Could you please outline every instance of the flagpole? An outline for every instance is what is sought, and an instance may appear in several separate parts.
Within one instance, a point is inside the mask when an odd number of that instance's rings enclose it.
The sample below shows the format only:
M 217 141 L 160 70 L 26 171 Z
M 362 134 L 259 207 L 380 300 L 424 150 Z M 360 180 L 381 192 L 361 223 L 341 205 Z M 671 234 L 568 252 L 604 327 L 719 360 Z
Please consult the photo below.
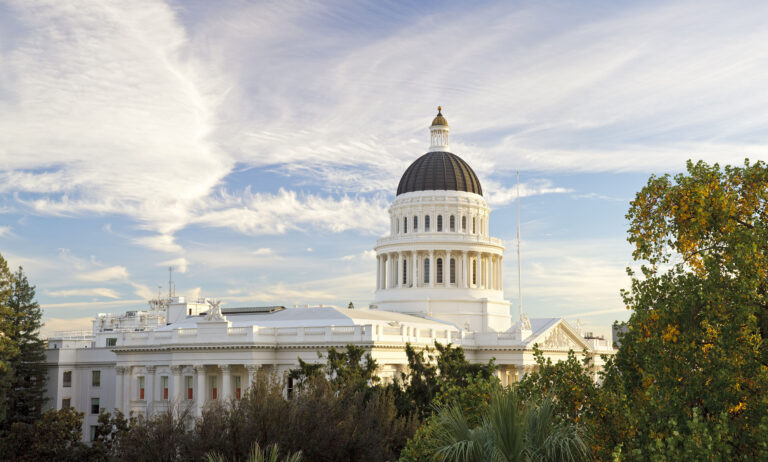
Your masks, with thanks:
M 519 171 L 516 172 L 517 176 L 517 255 L 518 277 L 518 303 L 519 319 L 522 320 L 522 300 L 521 277 L 521 263 L 520 240 L 521 236 L 520 227 L 520 194 Z

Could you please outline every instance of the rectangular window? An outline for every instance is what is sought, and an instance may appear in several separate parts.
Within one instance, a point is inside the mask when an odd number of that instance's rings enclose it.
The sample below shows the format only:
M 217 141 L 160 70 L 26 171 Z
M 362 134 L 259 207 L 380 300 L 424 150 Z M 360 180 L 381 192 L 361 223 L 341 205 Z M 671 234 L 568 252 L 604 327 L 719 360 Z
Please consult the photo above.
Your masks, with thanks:
M 456 268 L 455 259 L 451 258 L 453 259 L 450 259 L 450 283 L 455 285 L 456 281 Z
M 441 284 L 439 283 L 443 283 L 443 259 L 439 257 L 436 261 L 436 283 Z
M 451 215 L 449 221 L 450 232 L 455 232 L 455 216 Z
M 93 425 L 91 425 L 89 431 L 89 435 L 90 441 L 95 441 L 96 437 L 97 430 L 97 426 Z
M 63 398 L 61 408 L 64 409 L 69 409 L 71 405 L 71 399 L 69 398 Z
M 430 262 L 429 258 L 425 258 L 424 261 L 424 283 L 427 284 L 430 282 Z
M 287 383 L 287 397 L 290 399 L 292 396 L 294 388 L 294 384 L 293 379 L 292 377 L 289 377 Z
M 168 391 L 169 377 L 167 376 L 161 376 L 161 385 L 163 397 L 162 399 L 164 400 L 168 400 Z
M 463 216 L 462 219 L 462 231 L 466 232 L 467 229 L 467 225 L 466 216 Z
M 403 232 L 406 233 L 408 232 L 408 222 L 407 217 L 404 217 L 403 222 Z
M 402 283 L 405 284 L 407 283 L 407 260 L 403 259 Z
M 138 399 L 143 400 L 145 399 L 145 377 L 143 376 L 139 376 L 138 379 Z
M 473 260 L 472 263 L 472 284 L 475 285 L 477 284 L 477 260 Z
M 100 370 L 96 370 L 92 371 L 92 386 L 95 387 L 100 387 Z
M 438 232 L 442 232 L 442 216 L 440 215 L 438 215 L 437 220 L 437 230 Z
M 430 218 L 427 214 L 424 219 L 424 222 L 425 232 L 429 232 L 430 230 Z
M 116 346 L 117 340 L 117 338 L 107 338 L 106 341 L 106 345 L 107 347 Z
M 241 377 L 239 376 L 234 376 L 234 380 L 235 388 L 236 394 L 235 392 L 236 399 L 241 399 Z
M 187 390 L 187 399 L 190 400 L 194 399 L 193 388 L 193 377 L 191 376 L 185 376 L 185 387 Z
M 211 391 L 210 395 L 211 399 L 217 399 L 217 376 L 210 376 L 209 378 L 211 386 Z
M 63 387 L 67 388 L 71 387 L 72 377 L 72 371 L 64 371 L 63 374 Z
M 91 414 L 99 414 L 100 403 L 100 399 L 98 398 L 91 398 Z
M 413 230 L 415 233 L 418 229 L 418 218 L 419 217 L 415 216 L 413 218 Z

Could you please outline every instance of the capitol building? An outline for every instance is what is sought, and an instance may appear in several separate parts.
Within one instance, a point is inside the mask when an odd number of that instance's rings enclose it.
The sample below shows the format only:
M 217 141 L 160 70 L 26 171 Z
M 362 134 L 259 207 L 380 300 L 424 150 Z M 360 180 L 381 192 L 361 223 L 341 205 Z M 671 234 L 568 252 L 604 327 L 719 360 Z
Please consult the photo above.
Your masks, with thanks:
M 99 411 L 118 409 L 125 413 L 149 415 L 180 405 L 190 406 L 198 416 L 208 401 L 239 399 L 260 374 L 281 376 L 297 366 L 299 358 L 313 364 L 330 347 L 343 348 L 350 343 L 368 350 L 379 366 L 378 374 L 385 382 L 407 369 L 406 343 L 422 349 L 437 342 L 461 347 L 470 361 L 482 363 L 495 358 L 498 376 L 504 386 L 516 381 L 536 367 L 533 350 L 535 343 L 553 362 L 565 358 L 569 350 L 593 356 L 595 375 L 603 363 L 599 355 L 614 353 L 611 341 L 584 333 L 561 318 L 537 318 L 511 312 L 510 303 L 504 299 L 503 273 L 504 242 L 489 235 L 490 212 L 479 179 L 470 166 L 449 149 L 449 125 L 439 109 L 429 128 L 431 141 L 428 152 L 414 161 L 403 173 L 390 209 L 390 233 L 376 242 L 375 298 L 366 309 L 317 306 L 220 307 L 217 301 L 173 296 L 152 301 L 148 310 L 96 316 L 90 334 L 59 333 L 48 338 L 48 407 L 73 407 L 85 413 L 83 438 L 94 432 Z

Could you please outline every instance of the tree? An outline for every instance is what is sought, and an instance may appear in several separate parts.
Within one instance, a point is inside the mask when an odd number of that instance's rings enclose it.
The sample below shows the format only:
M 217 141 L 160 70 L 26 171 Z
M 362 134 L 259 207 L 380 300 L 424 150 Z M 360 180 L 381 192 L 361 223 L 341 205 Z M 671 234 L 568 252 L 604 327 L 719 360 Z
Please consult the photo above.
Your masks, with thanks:
M 334 387 L 341 388 L 351 387 L 355 390 L 362 391 L 375 384 L 379 381 L 376 371 L 378 364 L 366 350 L 353 344 L 348 344 L 343 352 L 331 347 L 328 351 L 324 363 L 308 363 L 299 358 L 299 368 L 289 371 L 289 377 L 294 381 L 294 385 L 299 388 L 312 379 L 319 377 L 327 378 Z M 323 354 L 318 352 L 318 358 L 323 360 Z
M 262 450 L 258 443 L 254 443 L 252 449 L 245 462 L 278 462 L 279 458 L 279 450 L 277 445 L 272 445 Z M 301 452 L 296 453 L 290 453 L 283 458 L 281 462 L 301 462 L 302 458 Z M 207 462 L 228 462 L 227 459 L 218 453 L 213 453 L 206 456 Z
M 8 309 L 3 315 L 9 317 L 7 321 L 11 328 L 5 334 L 17 345 L 18 353 L 9 359 L 13 373 L 11 384 L 12 393 L 7 397 L 7 418 L 9 422 L 33 423 L 40 418 L 44 401 L 46 372 L 45 367 L 45 343 L 39 336 L 42 312 L 35 298 L 35 287 L 30 285 L 23 270 L 20 266 L 12 280 L 11 293 L 6 305 Z
M 534 346 L 534 356 L 538 366 L 535 371 L 528 374 L 517 384 L 516 389 L 522 401 L 535 401 L 550 398 L 554 407 L 556 420 L 581 425 L 588 435 L 587 442 L 590 446 L 593 456 L 600 460 L 610 460 L 615 447 L 625 441 L 631 434 L 627 424 L 628 407 L 620 388 L 614 385 L 614 377 L 603 374 L 601 384 L 596 383 L 591 373 L 592 367 L 592 357 L 584 353 L 583 359 L 579 360 L 573 350 L 569 351 L 567 359 L 553 363 L 550 358 L 545 358 L 538 346 Z
M 633 310 L 620 350 L 608 367 L 612 385 L 627 396 L 630 422 L 634 433 L 620 450 L 628 457 L 645 460 L 654 451 L 662 457 L 675 458 L 684 450 L 684 443 L 703 436 L 717 442 L 708 459 L 754 460 L 768 457 L 767 429 L 768 425 L 768 293 L 768 168 L 764 162 L 746 163 L 741 168 L 688 162 L 686 175 L 652 177 L 632 202 L 627 217 L 630 221 L 629 240 L 635 246 L 634 259 L 646 261 L 639 275 L 629 272 L 633 277 L 631 289 L 623 295 L 628 308 Z
M 0 451 L 4 460 L 11 460 L 25 462 L 35 462 L 43 460 L 70 461 L 74 462 L 84 460 L 89 460 L 89 448 L 82 440 L 81 428 L 84 414 L 70 408 L 58 410 L 50 410 L 46 412 L 34 423 L 14 422 L 9 431 L 9 436 L 4 441 Z
M 555 418 L 555 405 L 552 400 L 546 399 L 536 402 L 522 403 L 514 389 L 494 393 L 480 425 L 475 427 L 469 422 L 463 409 L 456 405 L 442 408 L 437 416 L 436 438 L 438 443 L 432 460 L 451 462 L 514 461 L 585 461 L 591 459 L 588 448 L 584 441 L 581 428 L 577 425 L 567 422 L 559 421 Z
M 394 390 L 398 409 L 402 416 L 413 414 L 422 420 L 428 417 L 433 411 L 433 400 L 442 392 L 458 387 L 466 387 L 472 379 L 491 380 L 496 369 L 493 359 L 486 364 L 471 363 L 466 359 L 463 349 L 459 347 L 454 347 L 450 344 L 445 345 L 435 342 L 434 349 L 428 347 L 423 350 L 417 351 L 410 344 L 406 344 L 406 353 L 408 360 L 408 371 L 395 380 L 392 386 Z
M 9 425 L 7 418 L 9 393 L 12 388 L 13 374 L 12 359 L 18 357 L 18 346 L 11 336 L 13 328 L 13 317 L 8 303 L 11 297 L 13 286 L 13 276 L 8 267 L 4 258 L 0 254 L 0 437 L 2 437 L 2 433 L 8 429 Z

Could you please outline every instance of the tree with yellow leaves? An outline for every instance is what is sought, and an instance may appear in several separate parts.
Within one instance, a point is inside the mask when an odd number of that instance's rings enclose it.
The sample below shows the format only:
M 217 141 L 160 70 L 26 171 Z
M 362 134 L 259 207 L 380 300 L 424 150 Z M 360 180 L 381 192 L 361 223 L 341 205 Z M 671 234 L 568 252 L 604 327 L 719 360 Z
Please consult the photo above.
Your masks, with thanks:
M 622 456 L 636 460 L 756 460 L 768 458 L 768 167 L 764 162 L 746 163 L 741 168 L 688 162 L 685 175 L 652 177 L 631 204 L 627 217 L 630 223 L 628 240 L 635 246 L 633 258 L 644 263 L 640 274 L 633 274 L 631 289 L 623 294 L 628 309 L 634 310 L 619 351 L 609 367 L 608 376 L 628 402 L 627 424 L 634 434 L 620 448 Z

